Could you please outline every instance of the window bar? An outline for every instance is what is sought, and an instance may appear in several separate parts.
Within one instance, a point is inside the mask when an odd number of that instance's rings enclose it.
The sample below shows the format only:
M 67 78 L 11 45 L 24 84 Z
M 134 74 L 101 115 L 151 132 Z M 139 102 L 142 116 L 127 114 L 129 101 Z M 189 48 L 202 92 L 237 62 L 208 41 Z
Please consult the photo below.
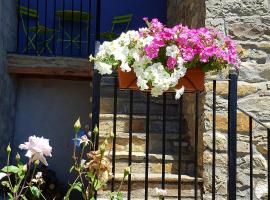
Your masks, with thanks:
M 167 121 L 166 116 L 166 93 L 164 93 L 163 96 L 163 125 L 162 142 L 162 189 L 165 189 L 165 161 L 166 145 L 166 119 Z
M 183 124 L 183 95 L 180 99 L 179 106 L 179 144 L 178 161 L 178 200 L 180 200 L 182 195 L 182 186 L 181 173 L 181 169 L 182 153 L 182 140 Z
M 81 0 L 80 3 L 80 43 L 79 48 L 80 46 L 79 52 L 80 57 L 82 54 L 82 19 L 83 5 L 83 1 Z
M 29 51 L 29 33 L 30 19 L 29 20 L 30 16 L 30 4 L 29 0 L 27 2 L 27 14 L 28 12 L 27 17 L 27 36 L 26 37 L 27 41 L 26 39 L 27 45 L 26 43 L 27 47 L 26 45 L 27 50 L 26 51 L 28 55 Z
M 44 40 L 44 45 L 43 43 L 44 47 L 43 45 L 44 51 L 44 53 L 45 55 L 47 50 L 46 45 L 48 45 L 47 42 L 47 20 L 48 6 L 48 0 L 45 0 L 45 25 Z
M 216 177 L 215 179 L 216 173 L 216 80 L 214 80 L 213 83 L 213 109 L 212 107 L 213 113 L 213 125 L 212 123 L 213 129 L 213 133 L 212 137 L 213 139 L 213 143 L 212 150 L 213 148 L 212 163 L 212 199 L 215 200 L 216 188 Z
M 268 197 L 270 194 L 270 129 L 267 129 L 267 169 L 268 177 L 267 175 L 268 189 Z
M 22 15 L 21 12 L 21 5 L 20 0 L 18 0 L 17 9 L 17 51 L 19 54 L 19 45 L 20 31 L 20 23 L 19 22 L 21 21 L 20 16 Z
M 113 141 L 112 160 L 112 172 L 113 176 L 111 186 L 111 192 L 114 192 L 115 182 L 115 177 L 114 179 L 115 173 L 115 166 L 116 158 L 115 160 L 116 154 L 116 136 L 117 120 L 117 90 L 117 86 L 118 80 L 116 76 L 114 78 L 114 106 L 113 111 L 113 132 L 114 136 Z
M 196 200 L 198 196 L 198 164 L 198 142 L 199 124 L 199 94 L 200 93 L 196 92 L 195 97 L 196 97 L 195 102 L 195 145 L 194 143 L 195 147 L 194 168 L 194 174 L 195 178 L 194 189 L 194 196 Z
M 57 7 L 56 2 L 56 0 L 54 0 L 54 10 L 53 11 L 54 15 L 52 16 L 54 16 L 53 23 L 54 21 L 53 30 L 53 52 L 55 56 L 56 54 L 56 13 L 55 15 L 56 11 L 56 5 Z
M 39 19 L 39 0 L 36 1 L 37 5 L 36 7 L 37 13 L 37 17 L 35 25 L 36 25 L 35 31 L 36 37 L 35 36 L 35 41 L 36 55 L 40 54 L 38 52 L 38 33 Z
M 128 165 L 131 166 L 132 162 L 132 141 L 133 137 L 132 133 L 133 133 L 132 127 L 133 125 L 133 119 L 132 121 L 133 117 L 133 90 L 130 90 L 130 108 L 129 125 L 129 152 L 128 161 Z M 128 200 L 132 199 L 131 198 L 131 174 L 129 174 L 128 179 Z
M 72 57 L 73 53 L 73 39 L 74 25 L 74 0 L 71 0 L 71 5 L 72 3 L 71 7 L 72 11 L 71 26 L 71 37 L 70 42 L 71 48 L 70 50 L 71 54 Z
M 88 15 L 89 13 L 88 26 L 87 41 L 87 46 L 88 56 L 90 53 L 90 45 L 91 33 L 90 29 L 91 25 L 91 16 L 90 18 L 91 14 L 91 1 L 90 0 L 88 1 L 89 3 L 88 13 L 89 11 Z
M 62 11 L 63 15 L 62 18 L 63 16 L 62 21 L 62 55 L 64 55 L 64 36 L 65 22 L 65 0 L 63 0 L 63 6 Z
M 250 199 L 252 200 L 253 198 L 253 140 L 252 136 L 253 132 L 253 128 L 252 121 L 253 123 L 253 119 L 250 115 L 249 120 L 249 138 L 250 154 Z
M 147 92 L 147 97 L 146 114 L 146 156 L 145 161 L 146 159 L 145 168 L 145 200 L 149 199 L 148 198 L 148 180 L 149 164 L 149 126 L 150 110 L 150 92 Z

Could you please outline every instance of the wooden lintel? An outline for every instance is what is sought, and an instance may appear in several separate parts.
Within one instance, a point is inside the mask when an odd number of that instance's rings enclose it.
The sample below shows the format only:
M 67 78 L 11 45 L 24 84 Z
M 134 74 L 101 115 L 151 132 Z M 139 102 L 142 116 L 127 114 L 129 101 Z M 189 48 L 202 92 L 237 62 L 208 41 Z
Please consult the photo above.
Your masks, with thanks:
M 50 57 L 32 56 L 12 54 L 7 55 L 7 67 L 8 73 L 15 75 L 37 76 L 56 77 L 74 77 L 86 79 L 91 79 L 92 75 L 92 64 L 86 59 L 77 58 L 63 57 Z

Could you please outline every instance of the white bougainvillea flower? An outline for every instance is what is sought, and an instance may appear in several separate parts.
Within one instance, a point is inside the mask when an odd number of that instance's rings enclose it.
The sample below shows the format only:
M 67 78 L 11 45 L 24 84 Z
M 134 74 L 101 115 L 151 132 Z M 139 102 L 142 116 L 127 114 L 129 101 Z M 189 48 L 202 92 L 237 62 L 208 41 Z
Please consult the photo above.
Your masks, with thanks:
M 38 160 L 44 164 L 44 165 L 48 166 L 45 156 L 50 157 L 52 156 L 51 151 L 52 153 L 52 148 L 49 144 L 49 140 L 42 137 L 37 137 L 34 135 L 35 136 L 30 136 L 28 142 L 26 142 L 23 144 L 19 145 L 19 148 L 27 151 L 25 155 L 25 156 L 29 158 L 29 162 L 31 163 L 37 160 Z
M 0 172 L 0 180 L 1 180 L 8 175 L 5 173 Z
M 163 197 L 167 195 L 167 191 L 162 189 L 160 189 L 156 187 L 155 190 L 156 190 L 156 194 L 159 196 L 162 196 Z
M 176 89 L 175 92 L 176 90 L 175 98 L 176 100 L 180 99 L 184 92 L 185 88 L 183 87 L 180 89 Z

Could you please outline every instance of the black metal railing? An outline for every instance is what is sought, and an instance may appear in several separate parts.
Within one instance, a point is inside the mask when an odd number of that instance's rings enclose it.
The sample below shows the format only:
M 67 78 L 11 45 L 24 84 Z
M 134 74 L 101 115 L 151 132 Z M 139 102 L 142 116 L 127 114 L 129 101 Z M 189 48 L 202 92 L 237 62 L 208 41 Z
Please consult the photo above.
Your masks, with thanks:
M 202 151 L 199 151 L 199 141 L 202 136 L 198 129 L 202 126 L 200 103 L 203 101 L 203 94 L 199 92 L 189 92 L 187 98 L 183 97 L 178 101 L 174 99 L 174 94 L 165 92 L 161 98 L 155 98 L 151 97 L 150 92 L 143 92 L 126 89 L 122 90 L 118 88 L 118 79 L 116 75 L 111 77 L 101 77 L 97 73 L 93 73 L 97 76 L 93 78 L 92 125 L 94 126 L 104 119 L 100 118 L 107 112 L 100 106 L 101 96 L 111 100 L 111 110 L 107 114 L 111 112 L 112 117 L 111 122 L 113 132 L 115 136 L 113 142 L 112 155 L 112 174 L 120 173 L 119 170 L 118 162 L 125 162 L 127 166 L 135 166 L 139 162 L 133 157 L 137 153 L 133 146 L 133 138 L 137 135 L 143 136 L 144 140 L 144 148 L 142 162 L 144 166 L 140 173 L 135 170 L 128 178 L 125 184 L 126 191 L 124 191 L 126 199 L 138 198 L 147 199 L 154 195 L 153 190 L 154 186 L 165 190 L 168 186 L 175 188 L 174 194 L 176 198 L 181 199 L 182 193 L 181 187 L 186 183 L 185 174 L 193 179 L 189 189 L 195 192 L 190 196 L 197 199 L 202 198 L 203 193 L 201 172 L 202 166 L 199 166 L 199 159 L 202 155 Z M 127 157 L 119 159 L 117 146 L 121 145 L 121 140 L 118 141 L 118 134 L 125 134 L 128 141 Z M 189 114 L 195 126 L 187 128 L 188 125 L 182 114 L 189 112 L 184 108 L 190 105 L 189 101 L 193 102 L 191 107 L 195 112 Z M 134 178 L 137 182 L 138 176 L 142 176 L 140 187 L 144 192 L 141 196 L 134 196 L 134 190 L 138 189 L 138 185 L 134 185 Z M 111 191 L 115 191 L 119 182 L 116 175 L 111 179 Z M 173 165 L 171 171 L 167 171 L 168 156 L 173 158 Z M 153 172 L 151 167 L 154 162 L 160 164 L 160 168 L 157 172 Z M 118 130 L 119 123 L 126 117 L 125 127 L 124 130 Z M 153 161 L 153 155 L 158 155 L 158 160 Z M 140 128 L 138 129 L 136 120 L 140 120 Z M 159 138 L 156 142 L 154 136 Z M 102 123 L 101 132 L 104 127 Z M 160 147 L 158 150 L 156 144 Z M 185 146 L 182 145 L 185 141 Z M 189 137 L 193 138 L 191 141 Z
M 94 52 L 96 37 L 96 27 L 100 22 L 97 15 L 99 11 L 97 9 L 98 0 L 58 0 L 18 0 L 18 13 L 17 42 L 17 53 L 30 55 L 53 56 L 85 57 Z
M 143 92 L 126 89 L 123 90 L 118 88 L 118 79 L 116 74 L 110 77 L 101 77 L 95 70 L 93 81 L 93 93 L 92 126 L 97 125 L 104 120 L 101 116 L 107 111 L 103 109 L 102 99 L 106 98 L 111 100 L 111 107 L 112 119 L 111 125 L 114 135 L 112 154 L 112 173 L 115 174 L 119 173 L 119 162 L 126 163 L 126 166 L 135 166 L 136 170 L 132 172 L 125 183 L 124 197 L 128 199 L 136 198 L 145 199 L 151 199 L 154 194 L 153 187 L 168 189 L 169 195 L 174 195 L 176 199 L 184 199 L 187 189 L 187 182 L 184 175 L 190 176 L 190 192 L 188 198 L 201 199 L 209 199 L 209 195 L 204 198 L 203 171 L 203 167 L 200 161 L 203 155 L 202 148 L 202 143 L 203 137 L 202 133 L 204 124 L 201 117 L 203 116 L 202 107 L 204 100 L 204 93 L 197 92 L 185 93 L 178 102 L 174 98 L 174 94 L 168 93 L 164 93 L 161 98 L 152 98 L 149 92 Z M 233 73 L 225 80 L 213 80 L 213 94 L 212 98 L 213 102 L 212 113 L 212 135 L 213 139 L 212 143 L 211 190 L 207 192 L 214 199 L 218 198 L 216 173 L 217 167 L 217 161 L 216 157 L 218 154 L 216 137 L 217 131 L 217 112 L 218 108 L 217 95 L 217 83 L 221 81 L 229 82 L 228 91 L 228 149 L 227 153 L 228 161 L 228 165 L 224 166 L 227 170 L 228 174 L 227 187 L 227 196 L 229 200 L 237 199 L 238 195 L 237 174 L 238 167 L 237 162 L 237 146 L 238 140 L 237 125 L 237 120 L 238 112 L 243 112 L 249 119 L 249 142 L 250 147 L 249 151 L 250 155 L 250 200 L 254 197 L 253 175 L 254 168 L 253 161 L 254 149 L 252 148 L 253 142 L 253 121 L 257 122 L 265 128 L 267 133 L 268 156 L 267 161 L 269 165 L 270 128 L 263 124 L 257 119 L 237 106 L 237 74 Z M 143 151 L 143 158 L 139 161 L 145 166 L 140 168 L 142 172 L 137 171 L 138 158 L 134 159 L 136 155 L 136 146 L 134 146 L 134 136 L 139 134 L 143 135 L 145 147 Z M 118 155 L 119 151 L 118 147 L 122 143 L 118 141 L 119 134 L 125 134 L 128 141 L 126 150 L 127 156 L 119 159 Z M 110 190 L 115 191 L 119 182 L 116 175 L 111 180 Z M 154 172 L 151 167 L 153 163 L 152 155 L 157 154 L 155 162 L 161 166 L 159 170 Z M 171 170 L 166 169 L 169 161 L 169 155 L 175 159 Z M 124 125 L 118 124 L 126 115 L 126 120 Z M 138 181 L 139 175 L 142 178 L 141 183 L 133 184 Z M 269 189 L 269 167 L 268 169 L 268 193 Z M 156 141 L 154 140 L 159 140 L 158 146 L 153 145 Z M 173 143 L 170 143 L 170 138 L 174 135 Z M 142 121 L 139 122 L 140 127 L 138 131 L 138 119 Z M 170 188 L 174 188 L 174 192 L 170 193 Z M 119 130 L 118 126 L 122 127 L 123 130 Z M 191 160 L 186 160 L 187 156 Z

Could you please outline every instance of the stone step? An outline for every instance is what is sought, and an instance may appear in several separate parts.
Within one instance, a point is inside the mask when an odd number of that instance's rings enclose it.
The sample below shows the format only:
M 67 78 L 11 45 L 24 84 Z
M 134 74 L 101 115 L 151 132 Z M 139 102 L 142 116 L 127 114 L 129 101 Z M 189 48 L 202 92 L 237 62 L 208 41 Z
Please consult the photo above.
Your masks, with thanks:
M 149 121 L 149 128 L 150 132 L 161 133 L 162 133 L 163 127 L 162 116 L 155 115 L 151 115 Z M 130 116 L 125 114 L 118 114 L 117 116 L 116 127 L 116 131 L 119 132 L 129 132 L 129 120 Z M 133 132 L 145 132 L 146 130 L 146 116 L 142 115 L 133 115 L 133 123 L 132 128 Z M 100 114 L 100 130 L 105 131 L 109 131 L 112 129 L 113 125 L 113 114 Z M 179 133 L 179 122 L 177 117 L 169 116 L 167 116 L 166 128 L 166 132 L 171 133 Z M 89 118 L 92 118 L 91 114 Z
M 105 114 L 108 113 L 113 113 L 114 109 L 114 101 L 112 97 L 102 97 L 100 100 L 100 112 Z M 117 113 L 122 114 L 126 114 L 130 112 L 130 99 L 128 98 L 118 98 L 117 101 Z M 144 100 L 138 99 L 134 99 L 133 104 L 133 113 L 136 114 L 145 114 L 146 112 L 146 101 Z M 162 115 L 163 113 L 163 99 L 162 101 L 158 100 L 151 100 L 150 103 L 150 111 L 151 113 L 155 113 L 157 115 Z M 172 103 L 169 101 L 166 102 L 166 109 L 168 114 L 169 112 L 171 116 L 179 116 L 178 106 L 177 102 Z M 183 114 L 189 114 L 194 113 L 195 109 L 193 104 L 186 104 L 183 108 Z
M 132 182 L 131 187 L 131 199 L 144 199 L 145 191 L 145 174 L 136 173 L 131 175 Z M 195 178 L 185 175 L 181 175 L 181 195 L 182 199 L 194 199 L 194 192 Z M 166 174 L 165 179 L 165 188 L 167 192 L 165 199 L 177 199 L 178 193 L 178 175 Z M 148 183 L 148 189 L 149 199 L 159 199 L 155 191 L 155 188 L 161 188 L 161 175 L 155 174 L 149 174 Z M 107 191 L 111 188 L 109 183 L 106 188 L 102 191 L 98 193 L 98 199 L 106 199 Z M 115 187 L 117 190 L 123 178 L 123 174 L 115 174 Z M 197 192 L 199 198 L 202 193 L 202 185 L 203 181 L 200 177 L 197 180 Z M 122 192 L 125 200 L 127 196 L 127 188 L 128 190 L 127 180 L 125 180 L 122 187 L 120 191 Z
M 100 103 L 100 112 L 104 114 L 113 113 L 114 111 L 114 102 L 113 98 L 101 98 Z M 130 111 L 130 100 L 126 98 L 119 98 L 117 101 L 117 113 L 120 114 L 128 114 Z M 146 112 L 146 102 L 143 100 L 134 100 L 133 103 L 133 114 L 145 114 Z M 151 101 L 150 107 L 151 113 L 155 113 L 155 115 L 162 115 L 163 113 L 163 104 L 160 102 L 155 102 Z M 166 104 L 166 112 L 171 114 L 169 115 L 174 116 L 179 116 L 177 111 L 178 109 L 178 105 L 170 104 Z
M 144 133 L 132 133 L 132 151 L 139 152 L 145 152 L 146 150 L 146 134 Z M 166 153 L 171 154 L 178 154 L 179 138 L 179 134 L 166 134 L 165 146 L 166 152 Z M 162 140 L 163 136 L 162 134 L 150 133 L 149 136 L 149 152 L 159 154 L 157 153 L 162 153 L 162 148 L 160 148 L 162 145 Z M 116 151 L 128 151 L 129 149 L 129 133 L 116 132 Z M 188 141 L 182 139 L 181 146 L 181 150 L 183 153 L 187 153 L 191 152 L 191 147 Z M 100 143 L 104 141 L 104 140 L 107 136 L 107 132 L 100 132 Z
M 141 152 L 132 152 L 132 161 L 131 163 L 132 171 L 137 172 L 144 173 L 145 171 L 145 167 L 146 157 L 145 153 Z M 122 173 L 127 166 L 128 168 L 128 160 L 129 156 L 128 152 L 124 151 L 117 151 L 115 154 L 115 167 L 116 173 Z M 148 161 L 149 159 L 149 173 L 156 174 L 161 174 L 162 172 L 162 155 L 160 154 L 149 154 Z M 194 161 L 193 157 L 188 154 L 183 154 L 181 160 L 181 174 L 185 174 L 192 175 L 194 174 Z M 179 161 L 178 156 L 172 155 L 165 155 L 165 172 L 167 173 L 174 174 L 178 174 L 178 163 L 179 165 L 178 159 Z M 110 153 L 110 157 L 112 158 L 112 153 Z
M 143 152 L 132 152 L 132 160 L 137 162 L 141 162 L 141 161 L 145 162 L 146 154 Z M 129 153 L 126 151 L 116 151 L 115 156 L 116 154 L 116 160 L 120 161 L 118 160 L 124 161 L 128 160 Z M 160 154 L 152 154 L 150 152 L 148 156 L 149 162 L 157 162 L 161 163 L 162 161 L 162 155 Z M 178 162 L 178 155 L 165 155 L 165 160 L 167 161 L 174 162 Z M 181 160 L 187 162 L 194 162 L 194 157 L 190 155 L 182 155 L 182 156 Z M 110 156 L 112 155 L 112 151 L 110 151 Z M 106 156 L 107 154 L 109 152 L 106 152 Z

